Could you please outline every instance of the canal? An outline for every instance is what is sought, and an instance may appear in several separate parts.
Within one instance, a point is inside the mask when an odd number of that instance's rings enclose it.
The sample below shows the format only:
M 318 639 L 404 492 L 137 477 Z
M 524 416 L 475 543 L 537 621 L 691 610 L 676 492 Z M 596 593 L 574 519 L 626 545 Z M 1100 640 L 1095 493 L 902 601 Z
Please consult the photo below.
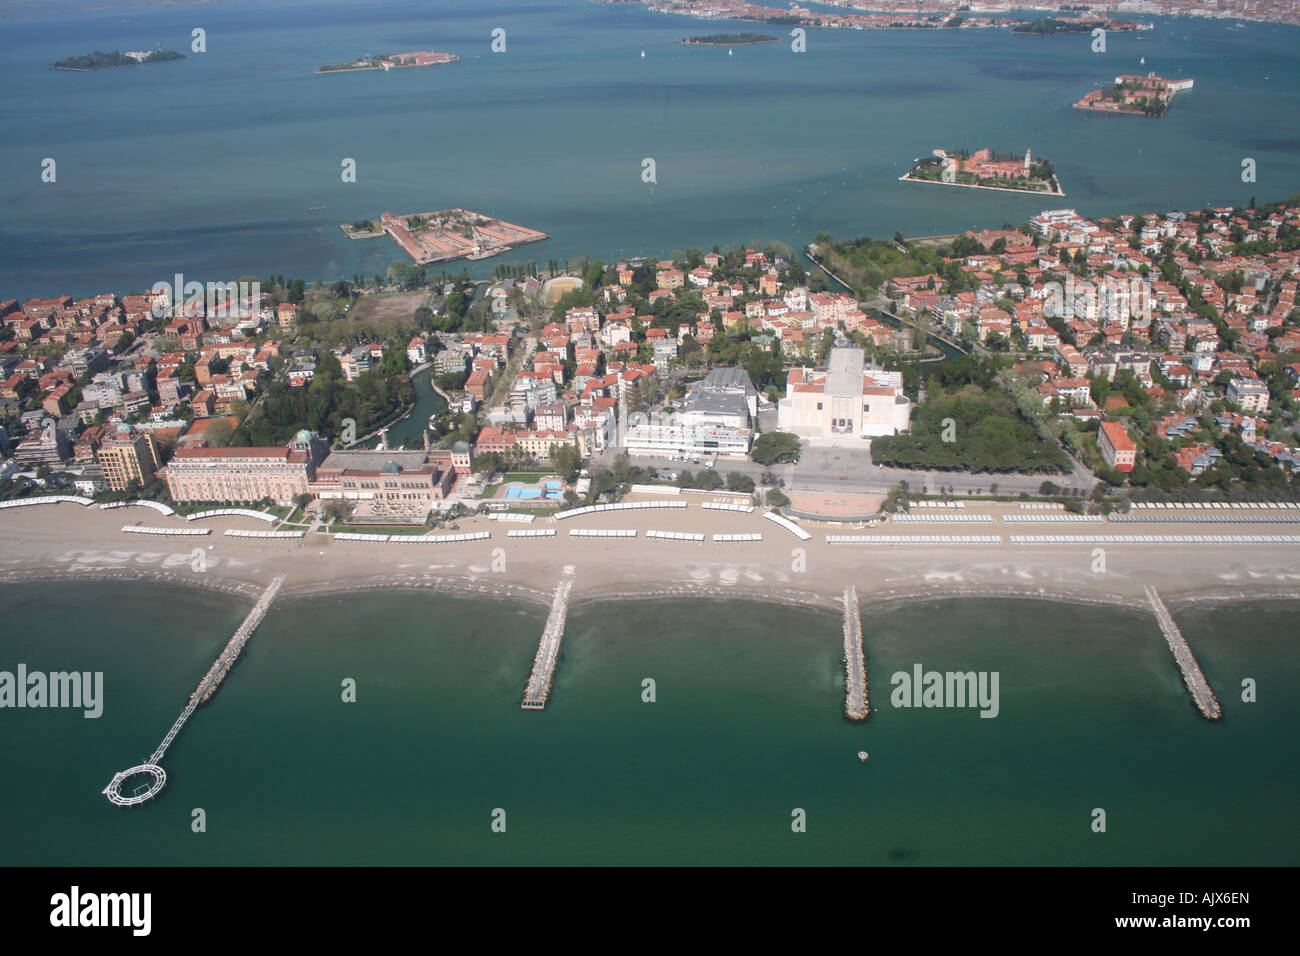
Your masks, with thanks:
M 422 446 L 422 435 L 426 430 L 429 417 L 446 409 L 447 402 L 433 389 L 431 382 L 433 367 L 431 366 L 411 377 L 416 396 L 415 404 L 409 413 L 390 427 L 388 433 L 388 443 L 390 448 L 401 448 L 405 438 L 410 438 L 412 447 L 418 448 Z M 375 448 L 379 443 L 379 436 L 374 436 L 358 447 Z

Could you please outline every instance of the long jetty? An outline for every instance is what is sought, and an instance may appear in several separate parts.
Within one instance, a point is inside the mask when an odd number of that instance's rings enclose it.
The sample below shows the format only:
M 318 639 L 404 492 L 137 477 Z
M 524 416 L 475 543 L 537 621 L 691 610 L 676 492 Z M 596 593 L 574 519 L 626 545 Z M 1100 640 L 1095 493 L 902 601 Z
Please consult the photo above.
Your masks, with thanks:
M 846 672 L 846 686 L 845 715 L 848 719 L 856 721 L 864 720 L 869 714 L 868 688 L 863 639 L 858 601 L 855 588 L 851 586 L 845 589 L 843 597 L 844 613 L 844 661 Z
M 116 806 L 134 806 L 154 797 L 166 783 L 166 775 L 160 765 L 162 758 L 187 721 L 200 704 L 210 699 L 222 682 L 250 637 L 260 624 L 283 584 L 284 576 L 277 576 L 263 593 L 191 695 L 185 707 L 150 757 L 142 764 L 116 774 L 102 793 Z M 122 794 L 121 785 L 132 776 L 150 776 L 154 783 L 127 795 Z
M 527 710 L 539 710 L 544 709 L 550 693 L 565 626 L 569 594 L 573 583 L 575 568 L 567 564 L 557 587 L 534 661 L 530 676 L 524 692 L 521 708 Z
M 1146 584 L 1146 593 L 1154 614 L 1170 648 L 1194 703 L 1206 719 L 1214 720 L 1222 717 L 1222 709 L 1195 657 L 1172 616 L 1154 588 Z
M 232 637 L 196 689 L 192 697 L 200 703 L 205 703 L 210 699 L 226 676 L 248 640 L 262 621 L 284 582 L 284 576 L 278 576 L 273 580 Z

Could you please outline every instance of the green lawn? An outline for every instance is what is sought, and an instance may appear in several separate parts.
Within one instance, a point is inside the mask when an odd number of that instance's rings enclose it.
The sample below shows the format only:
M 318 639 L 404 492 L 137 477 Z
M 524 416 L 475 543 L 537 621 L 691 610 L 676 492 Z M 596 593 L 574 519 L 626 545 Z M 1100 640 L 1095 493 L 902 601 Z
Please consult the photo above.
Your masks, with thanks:
M 539 471 L 517 471 L 507 473 L 504 478 L 504 482 L 534 483 L 541 479 L 555 474 L 554 470 L 541 470 Z
M 491 498 L 495 496 L 497 490 L 501 487 L 502 483 L 498 483 L 489 485 L 477 496 L 481 499 Z

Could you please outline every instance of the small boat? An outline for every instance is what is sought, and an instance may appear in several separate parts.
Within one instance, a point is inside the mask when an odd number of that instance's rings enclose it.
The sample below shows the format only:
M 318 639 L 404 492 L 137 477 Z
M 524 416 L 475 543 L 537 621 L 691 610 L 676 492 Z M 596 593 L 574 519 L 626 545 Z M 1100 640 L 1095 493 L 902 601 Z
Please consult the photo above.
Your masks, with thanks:
M 860 761 L 865 763 L 869 759 L 869 754 L 864 751 L 860 751 L 857 756 Z

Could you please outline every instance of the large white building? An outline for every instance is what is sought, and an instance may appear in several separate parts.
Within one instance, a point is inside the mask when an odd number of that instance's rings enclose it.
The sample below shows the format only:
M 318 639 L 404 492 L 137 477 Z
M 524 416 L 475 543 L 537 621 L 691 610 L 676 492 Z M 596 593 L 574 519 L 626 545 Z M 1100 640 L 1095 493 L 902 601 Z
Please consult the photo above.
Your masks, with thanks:
M 858 348 L 833 348 L 828 370 L 792 369 L 788 374 L 786 396 L 778 402 L 778 429 L 806 438 L 843 439 L 845 444 L 876 436 L 891 435 L 907 431 L 910 423 L 911 403 L 903 392 L 901 372 L 866 368 L 865 352 Z
M 632 414 L 622 429 L 621 445 L 633 454 L 660 455 L 666 454 L 747 456 L 753 440 L 753 421 L 757 413 L 758 394 L 744 369 L 721 368 L 714 370 L 691 390 L 681 411 L 649 416 Z

